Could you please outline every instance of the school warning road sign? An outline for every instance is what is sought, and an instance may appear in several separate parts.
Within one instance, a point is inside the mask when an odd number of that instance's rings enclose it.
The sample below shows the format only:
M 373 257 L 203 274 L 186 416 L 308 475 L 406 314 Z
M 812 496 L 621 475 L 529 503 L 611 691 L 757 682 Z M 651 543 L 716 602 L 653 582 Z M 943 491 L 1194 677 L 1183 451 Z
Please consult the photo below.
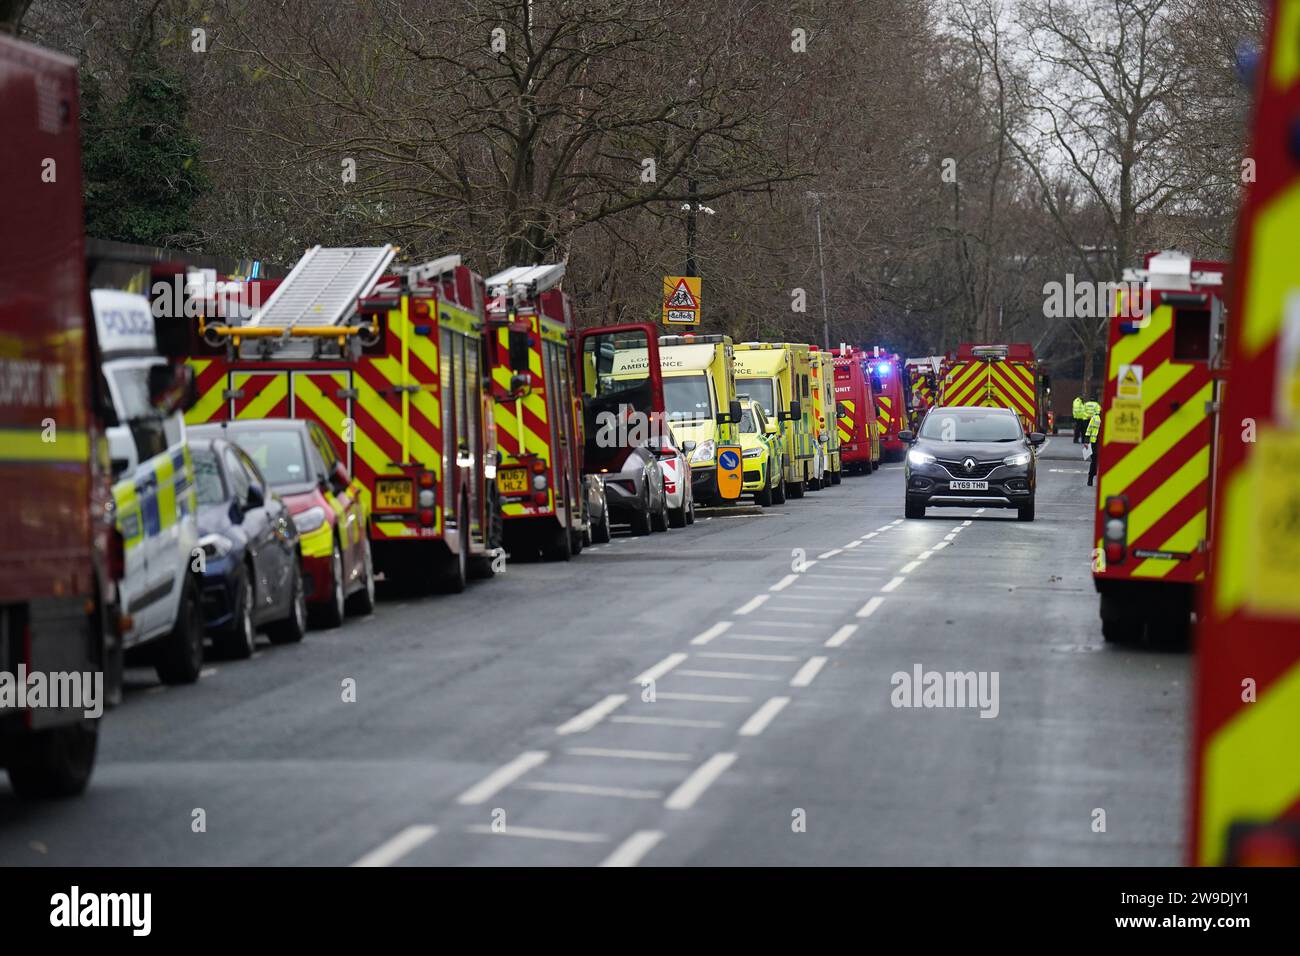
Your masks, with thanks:
M 696 325 L 700 324 L 701 300 L 701 278 L 692 276 L 665 276 L 663 286 L 662 322 L 666 325 Z

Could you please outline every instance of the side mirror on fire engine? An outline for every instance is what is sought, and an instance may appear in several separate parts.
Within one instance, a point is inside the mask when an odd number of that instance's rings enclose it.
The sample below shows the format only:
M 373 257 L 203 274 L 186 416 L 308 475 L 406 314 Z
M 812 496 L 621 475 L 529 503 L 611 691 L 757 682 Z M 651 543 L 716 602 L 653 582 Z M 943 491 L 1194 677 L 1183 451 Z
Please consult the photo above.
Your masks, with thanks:
M 916 439 L 916 434 L 910 430 L 901 430 L 898 434 L 898 438 L 905 443 L 913 443 Z

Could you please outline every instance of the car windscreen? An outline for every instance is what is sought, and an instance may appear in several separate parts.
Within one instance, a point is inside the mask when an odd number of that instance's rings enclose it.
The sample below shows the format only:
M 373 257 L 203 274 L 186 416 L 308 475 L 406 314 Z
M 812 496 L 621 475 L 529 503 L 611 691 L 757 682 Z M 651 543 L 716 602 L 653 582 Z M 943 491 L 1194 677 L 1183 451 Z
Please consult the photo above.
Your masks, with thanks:
M 970 442 L 996 442 L 1013 441 L 1021 438 L 1021 430 L 1018 421 L 1013 415 L 996 413 L 974 412 L 945 412 L 929 415 L 922 425 L 919 435 L 923 438 L 945 441 Z
M 703 375 L 666 378 L 663 381 L 663 392 L 667 414 L 670 421 L 706 421 L 712 418 L 712 410 L 707 380 Z
M 274 487 L 284 485 L 299 485 L 312 482 L 306 452 L 301 435 L 296 430 L 278 429 L 257 430 L 241 428 L 230 435 L 255 463 L 268 482 Z
M 768 417 L 773 417 L 775 413 L 773 407 L 774 400 L 773 385 L 771 379 L 746 379 L 739 383 L 739 390 L 743 392 L 765 411 Z
M 201 505 L 220 504 L 226 500 L 224 487 L 215 455 L 208 451 L 192 450 L 191 454 L 195 478 L 197 502 Z

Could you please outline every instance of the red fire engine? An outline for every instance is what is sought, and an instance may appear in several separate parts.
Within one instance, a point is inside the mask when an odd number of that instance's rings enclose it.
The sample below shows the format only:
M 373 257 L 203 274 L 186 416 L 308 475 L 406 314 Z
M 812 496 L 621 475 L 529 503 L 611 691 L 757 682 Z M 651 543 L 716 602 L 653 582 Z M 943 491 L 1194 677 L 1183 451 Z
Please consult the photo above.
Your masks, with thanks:
M 870 474 L 878 468 L 881 457 L 880 429 L 875 413 L 876 403 L 866 354 L 859 348 L 843 346 L 831 351 L 834 358 L 835 393 L 837 407 L 837 424 L 843 468 L 850 473 Z
M 905 453 L 907 445 L 899 437 L 899 432 L 908 429 L 908 396 L 905 390 L 905 377 L 903 363 L 899 355 L 875 346 L 867 356 L 867 368 L 876 407 L 882 455 L 883 460 L 900 461 Z

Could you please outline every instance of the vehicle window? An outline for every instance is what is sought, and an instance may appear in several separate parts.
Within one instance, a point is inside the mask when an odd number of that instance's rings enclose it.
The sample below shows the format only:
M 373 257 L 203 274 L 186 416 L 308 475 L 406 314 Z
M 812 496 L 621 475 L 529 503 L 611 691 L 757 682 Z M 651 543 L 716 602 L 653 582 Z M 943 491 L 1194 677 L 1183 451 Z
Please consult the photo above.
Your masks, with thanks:
M 195 477 L 195 483 L 197 500 L 200 505 L 220 504 L 226 500 L 226 490 L 215 455 L 208 451 L 196 451 L 191 448 L 191 455 Z
M 752 408 L 747 407 L 743 409 L 740 430 L 743 433 L 756 433 L 760 430 L 759 425 Z
M 923 423 L 919 435 L 923 438 L 962 442 L 991 442 L 1014 441 L 1022 438 L 1022 430 L 1016 417 L 1009 414 L 974 412 L 945 412 L 929 415 Z
M 249 480 L 237 456 L 232 449 L 226 449 L 223 455 L 223 462 L 226 474 L 230 481 L 234 496 L 241 504 L 247 500 L 249 488 Z
M 707 378 L 701 374 L 663 379 L 664 400 L 669 421 L 705 421 L 712 417 L 712 406 Z
M 236 455 L 250 482 L 254 482 L 261 486 L 264 490 L 268 488 L 268 483 L 255 464 L 242 449 L 236 448 Z
M 771 379 L 748 379 L 743 381 L 744 390 L 748 393 L 749 397 L 769 415 L 774 414 L 774 403 L 773 384 Z
M 300 434 L 297 430 L 277 429 L 241 429 L 233 433 L 240 446 L 254 462 L 272 486 L 310 483 L 316 479 L 309 465 L 306 447 Z M 322 478 L 324 465 L 318 465 Z
M 149 401 L 148 374 L 148 365 L 123 368 L 115 368 L 110 373 L 120 405 L 119 418 L 124 422 L 133 419 L 157 417 L 157 412 Z
M 308 422 L 308 430 L 311 438 L 322 458 L 327 475 L 332 472 L 338 459 L 330 440 L 318 423 L 314 422 Z

